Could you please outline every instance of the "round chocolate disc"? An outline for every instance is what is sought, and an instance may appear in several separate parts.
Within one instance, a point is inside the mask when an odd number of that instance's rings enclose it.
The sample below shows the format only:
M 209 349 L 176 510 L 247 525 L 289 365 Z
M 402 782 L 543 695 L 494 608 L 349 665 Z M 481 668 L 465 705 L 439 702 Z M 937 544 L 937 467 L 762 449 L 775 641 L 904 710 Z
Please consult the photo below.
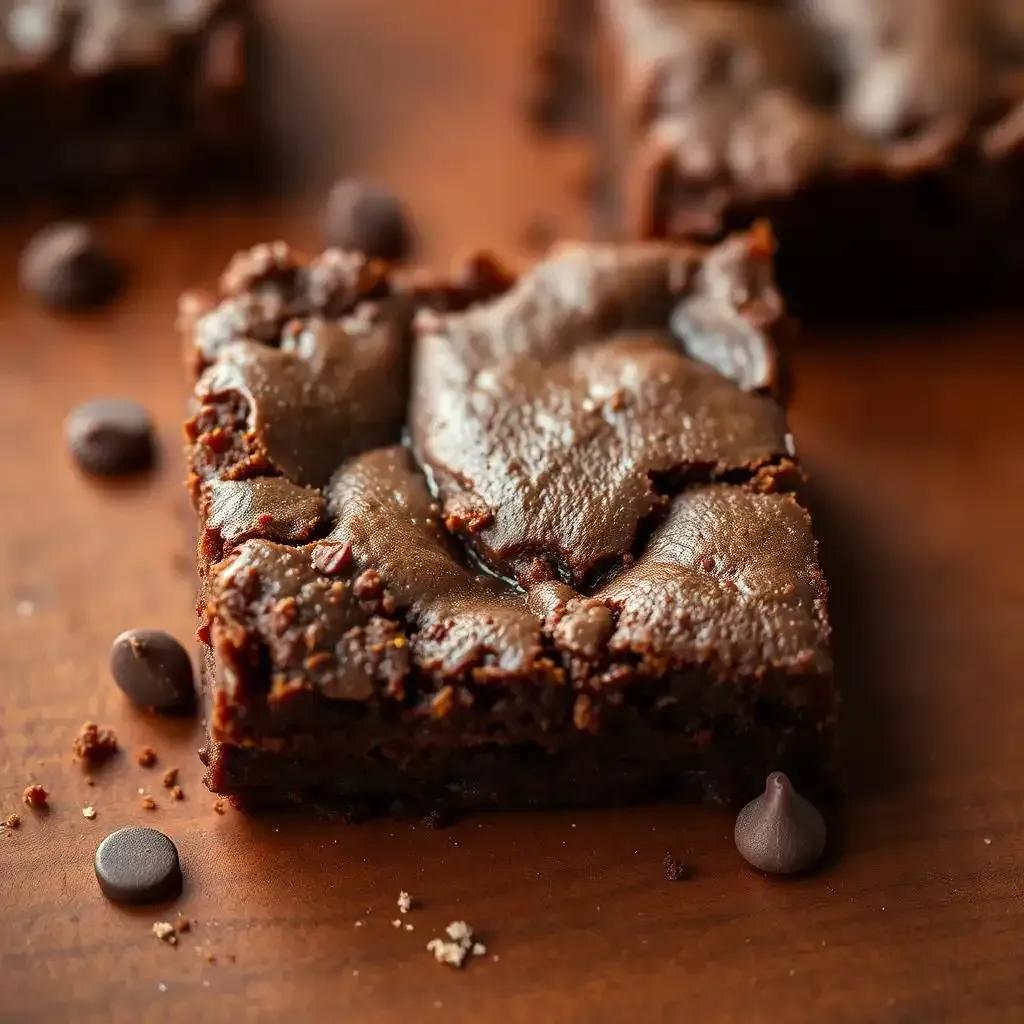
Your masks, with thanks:
M 182 878 L 177 849 L 169 838 L 157 830 L 137 827 L 127 827 L 110 834 L 100 843 L 95 856 L 95 871 L 101 890 L 111 900 L 128 903 L 151 903 L 174 897 L 181 892 Z
M 65 422 L 66 443 L 74 460 L 84 472 L 102 476 L 116 476 L 132 473 L 149 467 L 153 460 L 155 447 L 151 420 L 143 407 L 131 400 L 119 398 L 97 398 L 85 402 L 72 411 Z
M 135 705 L 160 711 L 185 711 L 195 708 L 196 697 L 192 663 L 186 650 L 178 640 L 164 630 L 156 629 L 134 629 L 122 633 L 113 642 L 110 658 L 111 672 L 116 683 Z
M 123 278 L 121 267 L 86 225 L 72 222 L 60 222 L 44 228 L 29 241 L 22 253 L 19 266 L 19 275 L 22 288 L 44 306 L 60 310 L 80 310 L 100 306 L 112 299 L 120 289 Z

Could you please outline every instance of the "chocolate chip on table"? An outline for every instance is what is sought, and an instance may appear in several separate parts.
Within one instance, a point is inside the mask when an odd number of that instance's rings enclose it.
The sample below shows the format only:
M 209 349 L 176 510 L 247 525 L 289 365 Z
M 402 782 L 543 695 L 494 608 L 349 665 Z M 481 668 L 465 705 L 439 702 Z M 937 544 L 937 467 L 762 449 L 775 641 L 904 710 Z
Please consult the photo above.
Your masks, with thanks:
M 110 658 L 111 672 L 116 683 L 135 705 L 163 712 L 194 710 L 196 700 L 193 667 L 188 654 L 181 643 L 163 629 L 134 629 L 122 633 L 113 642 Z
M 87 473 L 102 476 L 116 476 L 130 474 L 147 468 L 153 463 L 155 448 L 152 423 L 148 414 L 139 404 L 129 399 L 115 398 L 97 398 L 84 402 L 72 411 L 65 422 L 65 433 L 68 449 L 80 469 Z
M 735 823 L 734 838 L 738 851 L 753 867 L 771 874 L 792 874 L 805 871 L 816 863 L 823 853 L 826 839 L 826 826 L 822 815 L 811 803 L 796 792 L 787 776 L 779 771 L 768 776 L 764 793 L 747 804 L 740 812 Z
M 381 186 L 346 178 L 335 184 L 329 194 L 324 215 L 323 232 L 328 245 L 351 251 L 358 251 L 371 258 L 387 260 L 399 260 L 407 255 L 411 247 L 411 232 L 404 209 L 395 195 Z
M 179 895 L 183 884 L 177 849 L 169 838 L 157 830 L 137 827 L 127 827 L 110 834 L 100 843 L 95 856 L 95 873 L 101 889 L 108 898 L 117 902 L 134 903 L 156 902 Z
M 123 280 L 122 268 L 87 226 L 72 222 L 61 222 L 50 225 L 39 232 L 28 242 L 21 255 L 19 265 L 19 278 L 22 288 L 44 306 L 53 309 L 71 311 L 98 307 L 113 299 L 119 291 Z

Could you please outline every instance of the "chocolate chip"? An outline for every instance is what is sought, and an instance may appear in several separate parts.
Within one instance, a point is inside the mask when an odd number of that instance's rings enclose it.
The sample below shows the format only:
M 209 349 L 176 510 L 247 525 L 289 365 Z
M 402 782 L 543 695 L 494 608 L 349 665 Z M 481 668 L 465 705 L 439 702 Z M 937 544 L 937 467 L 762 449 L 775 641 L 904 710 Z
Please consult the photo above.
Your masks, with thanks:
M 133 400 L 118 398 L 98 398 L 83 403 L 70 413 L 65 423 L 66 442 L 73 459 L 84 472 L 104 476 L 126 475 L 147 468 L 153 463 L 155 447 L 152 424 L 146 411 Z
M 114 298 L 120 289 L 123 278 L 120 265 L 84 224 L 68 222 L 52 224 L 35 235 L 23 250 L 19 265 L 20 286 L 44 306 L 60 310 L 78 310 L 100 306 Z
M 100 843 L 95 856 L 95 871 L 101 890 L 111 900 L 129 903 L 151 903 L 174 897 L 181 892 L 182 878 L 177 849 L 169 838 L 157 830 L 147 828 L 127 827 L 110 834 Z
M 160 711 L 178 711 L 193 710 L 196 699 L 192 664 L 184 647 L 166 631 L 155 629 L 134 629 L 120 634 L 113 643 L 110 658 L 111 672 L 116 683 L 135 705 Z
M 793 874 L 809 869 L 822 856 L 826 839 L 826 826 L 821 813 L 808 801 L 796 792 L 787 776 L 780 772 L 774 772 L 767 777 L 765 792 L 746 805 L 739 813 L 734 830 L 735 843 L 742 856 L 753 866 L 764 872 L 778 874 Z
M 397 261 L 407 255 L 411 245 L 411 234 L 405 213 L 397 197 L 383 187 L 355 180 L 341 180 L 331 189 L 326 206 L 323 229 L 327 244 L 346 250 L 360 252 L 371 258 Z

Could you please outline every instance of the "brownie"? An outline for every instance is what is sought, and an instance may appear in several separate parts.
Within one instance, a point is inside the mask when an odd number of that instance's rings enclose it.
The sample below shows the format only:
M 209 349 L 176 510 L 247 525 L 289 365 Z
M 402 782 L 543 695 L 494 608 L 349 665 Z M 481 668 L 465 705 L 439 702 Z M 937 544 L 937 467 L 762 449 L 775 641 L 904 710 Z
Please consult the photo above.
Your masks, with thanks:
M 181 316 L 197 381 L 187 433 L 191 491 L 199 515 L 200 627 L 208 710 L 207 785 L 243 805 L 316 804 L 444 810 L 491 806 L 580 805 L 662 798 L 735 802 L 760 792 L 768 770 L 784 770 L 811 793 L 834 785 L 836 714 L 826 594 L 792 438 L 777 396 L 773 337 L 783 322 L 766 235 L 758 230 L 707 248 L 690 243 L 564 244 L 517 280 L 484 256 L 450 279 L 410 277 L 354 254 L 329 251 L 310 261 L 279 243 L 238 255 L 214 296 L 186 296 Z
M 616 153 L 610 173 L 619 188 L 618 227 L 629 237 L 717 239 L 760 218 L 768 218 L 779 239 L 777 274 L 788 305 L 801 314 L 847 317 L 930 313 L 1009 291 L 1024 257 L 1024 7 L 1019 0 L 600 0 L 605 101 L 612 114 L 602 121 L 602 151 Z
M 0 5 L 0 113 L 6 140 L 0 160 L 0 189 L 6 200 L 39 194 L 78 197 L 114 194 L 127 185 L 139 185 L 164 193 L 203 189 L 222 181 L 256 181 L 268 166 L 260 128 L 256 96 L 261 44 L 252 0 L 4 0 Z

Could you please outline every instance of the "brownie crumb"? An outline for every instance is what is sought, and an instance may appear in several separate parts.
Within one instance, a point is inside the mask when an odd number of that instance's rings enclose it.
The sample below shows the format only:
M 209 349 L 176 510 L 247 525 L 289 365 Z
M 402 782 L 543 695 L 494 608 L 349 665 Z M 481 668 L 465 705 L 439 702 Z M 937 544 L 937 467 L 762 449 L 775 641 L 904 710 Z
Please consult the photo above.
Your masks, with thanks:
M 353 585 L 353 593 L 358 600 L 370 600 L 380 597 L 383 591 L 383 586 L 380 574 L 376 570 L 368 569 L 355 578 Z
M 177 782 L 179 770 L 176 766 L 168 769 L 164 772 L 162 781 L 165 788 L 171 789 L 175 787 Z
M 692 870 L 680 860 L 668 853 L 664 858 L 663 865 L 666 879 L 673 882 L 689 880 L 692 875 Z
M 543 215 L 538 215 L 528 220 L 522 231 L 521 238 L 522 245 L 530 252 L 542 254 L 548 250 L 557 238 L 558 230 L 551 219 Z
M 399 919 L 395 919 L 391 921 L 391 926 L 397 929 L 402 928 L 402 921 Z
M 140 802 L 142 807 L 147 810 L 156 810 L 157 806 L 156 802 L 152 796 L 145 793 L 141 798 Z
M 212 805 L 213 809 L 217 814 L 224 815 L 226 812 L 226 807 L 225 802 L 221 799 L 216 799 Z
M 445 811 L 438 809 L 433 809 L 421 819 L 421 823 L 426 827 L 437 830 L 445 828 L 451 825 L 453 820 L 451 814 Z
M 87 722 L 83 724 L 73 742 L 72 747 L 75 756 L 82 760 L 93 763 L 98 763 L 106 760 L 115 754 L 118 749 L 118 742 L 115 733 L 108 727 L 99 727 L 96 723 Z
M 170 793 L 173 800 L 180 801 L 184 799 L 184 794 L 182 788 L 176 785 L 171 788 Z
M 88 820 L 94 820 L 97 814 L 96 809 L 91 805 L 83 808 L 82 813 L 83 817 Z
M 191 931 L 191 921 L 180 912 L 175 923 L 175 930 L 178 934 L 182 934 Z
M 397 903 L 400 913 L 405 914 L 409 912 L 413 906 L 413 899 L 409 893 L 403 890 L 399 894 Z
M 91 775 L 84 776 L 84 781 L 86 785 L 91 787 L 95 785 L 95 781 Z
M 432 953 L 438 963 L 461 968 L 469 957 L 486 955 L 487 950 L 483 944 L 475 941 L 472 927 L 463 921 L 453 921 L 446 928 L 447 939 L 434 938 L 427 945 L 427 950 Z
M 12 812 L 6 819 L 4 823 L 7 828 L 12 830 L 16 829 L 20 826 L 21 820 L 20 814 L 16 812 Z
M 139 749 L 136 753 L 136 760 L 138 765 L 145 768 L 153 767 L 157 760 L 157 753 L 151 746 L 146 746 Z
M 174 926 L 168 922 L 155 922 L 152 927 L 153 934 L 160 940 L 172 945 L 177 944 L 177 937 Z
M 34 809 L 45 809 L 48 805 L 48 792 L 42 785 L 36 784 L 31 784 L 23 791 L 23 800 L 25 804 Z

